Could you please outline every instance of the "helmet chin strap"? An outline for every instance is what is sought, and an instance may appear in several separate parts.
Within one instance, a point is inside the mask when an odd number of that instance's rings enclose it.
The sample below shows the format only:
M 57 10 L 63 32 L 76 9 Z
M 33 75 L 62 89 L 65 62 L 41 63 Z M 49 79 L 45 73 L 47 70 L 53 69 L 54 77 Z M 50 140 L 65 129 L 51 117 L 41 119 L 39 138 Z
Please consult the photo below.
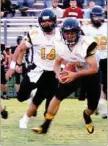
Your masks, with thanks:
M 70 51 L 72 51 L 74 46 L 76 43 L 77 42 L 71 42 L 73 43 L 68 43 L 67 45 Z
M 67 42 L 69 41 L 65 40 L 65 43 L 68 47 L 71 52 L 73 49 L 72 47 L 77 43 L 77 41 Z

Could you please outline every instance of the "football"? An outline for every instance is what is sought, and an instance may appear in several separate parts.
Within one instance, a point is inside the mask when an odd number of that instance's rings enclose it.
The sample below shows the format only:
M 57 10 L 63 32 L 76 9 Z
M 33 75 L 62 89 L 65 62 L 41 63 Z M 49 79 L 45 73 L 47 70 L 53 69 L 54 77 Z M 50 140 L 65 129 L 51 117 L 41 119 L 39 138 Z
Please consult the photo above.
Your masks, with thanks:
M 66 70 L 74 72 L 77 71 L 75 69 L 75 65 L 70 63 L 66 64 L 66 65 L 64 69 L 65 70 Z
M 75 65 L 70 63 L 67 63 L 61 73 L 60 77 L 63 82 L 67 79 L 62 79 L 69 74 L 67 73 L 69 72 L 64 72 L 66 71 L 70 71 L 75 72 L 76 70 L 75 69 Z

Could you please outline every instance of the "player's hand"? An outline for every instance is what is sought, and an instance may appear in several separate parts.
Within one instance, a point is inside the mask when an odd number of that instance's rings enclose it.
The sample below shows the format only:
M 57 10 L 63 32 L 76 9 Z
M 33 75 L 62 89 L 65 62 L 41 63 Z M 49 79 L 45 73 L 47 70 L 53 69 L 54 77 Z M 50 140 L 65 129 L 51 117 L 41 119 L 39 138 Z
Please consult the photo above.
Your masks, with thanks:
M 62 72 L 58 73 L 57 72 L 56 77 L 59 81 L 60 82 L 62 82 L 61 77 L 61 73 Z
M 3 65 L 6 65 L 6 62 L 4 60 Z
M 16 72 L 18 73 L 22 73 L 22 66 L 20 66 L 16 65 Z
M 12 76 L 15 72 L 15 70 L 14 69 L 10 69 L 6 72 L 5 76 L 6 80 L 10 80 L 8 79 L 12 77 Z
M 77 78 L 77 76 L 75 72 L 69 71 L 66 70 L 65 72 L 61 74 L 61 78 L 62 82 L 60 83 L 64 84 L 69 83 L 73 81 Z M 65 74 L 64 75 L 64 73 L 65 73 Z
M 3 17 L 4 16 L 4 12 L 0 12 L 0 17 Z

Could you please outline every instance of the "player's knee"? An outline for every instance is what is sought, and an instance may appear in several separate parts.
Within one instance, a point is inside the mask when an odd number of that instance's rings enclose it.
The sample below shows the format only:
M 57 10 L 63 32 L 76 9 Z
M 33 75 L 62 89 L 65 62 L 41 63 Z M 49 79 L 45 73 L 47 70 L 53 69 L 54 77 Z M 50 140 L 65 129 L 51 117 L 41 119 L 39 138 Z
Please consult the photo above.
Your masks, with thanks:
M 84 111 L 88 114 L 86 115 L 92 115 L 95 111 L 95 109 L 88 109 L 88 108 Z
M 18 94 L 17 99 L 19 102 L 23 102 L 27 100 L 28 98 L 29 100 L 29 96 L 26 96 Z

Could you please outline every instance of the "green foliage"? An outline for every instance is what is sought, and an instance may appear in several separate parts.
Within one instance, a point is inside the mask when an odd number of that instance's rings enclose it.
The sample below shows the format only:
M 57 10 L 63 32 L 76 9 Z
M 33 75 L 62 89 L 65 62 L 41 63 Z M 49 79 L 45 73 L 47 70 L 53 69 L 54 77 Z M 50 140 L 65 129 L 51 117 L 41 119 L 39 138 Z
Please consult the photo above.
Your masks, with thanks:
M 18 122 L 23 115 L 26 111 L 28 107 L 28 106 L 27 102 L 23 103 L 18 102 L 15 98 L 10 100 L 5 100 L 3 101 L 4 105 L 6 105 L 9 112 L 9 117 L 7 120 L 1 119 L 1 145 L 4 146 L 106 146 L 107 144 L 107 120 L 103 120 L 100 115 L 96 116 L 97 115 L 93 115 L 92 118 L 94 123 L 95 129 L 94 133 L 90 135 L 87 131 L 85 127 L 82 115 L 84 109 L 85 109 L 86 105 L 86 101 L 79 101 L 76 99 L 67 99 L 62 102 L 59 111 L 52 124 L 49 131 L 46 135 L 40 135 L 36 134 L 31 131 L 31 128 L 37 127 L 41 124 L 44 119 L 43 115 L 44 111 L 44 103 L 40 106 L 37 117 L 35 118 L 31 118 L 31 121 L 29 122 L 28 129 L 19 129 L 18 126 Z

